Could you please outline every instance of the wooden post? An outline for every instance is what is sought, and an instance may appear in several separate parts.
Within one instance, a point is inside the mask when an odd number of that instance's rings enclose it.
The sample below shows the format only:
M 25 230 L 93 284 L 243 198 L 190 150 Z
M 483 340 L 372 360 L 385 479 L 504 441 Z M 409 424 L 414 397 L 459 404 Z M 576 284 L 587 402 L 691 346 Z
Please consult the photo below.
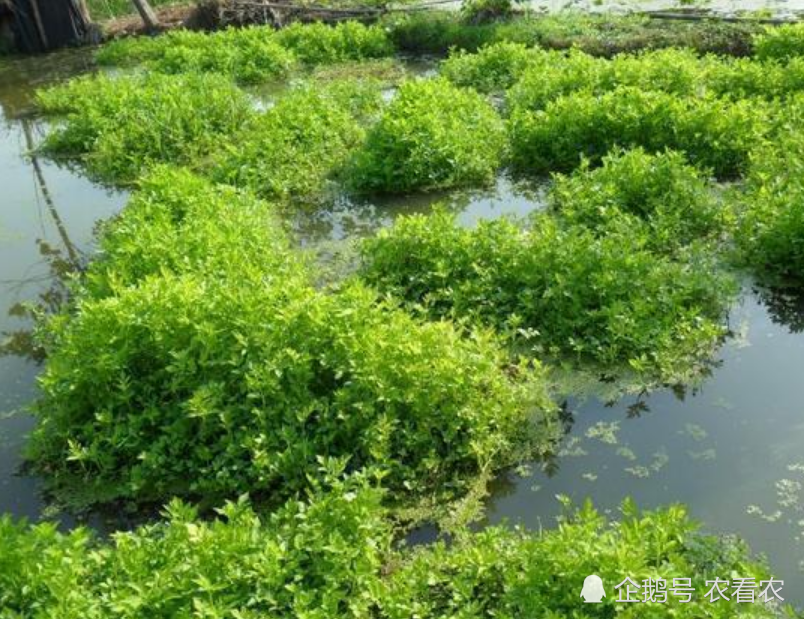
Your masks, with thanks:
M 148 30 L 156 30 L 160 28 L 160 23 L 156 13 L 150 5 L 148 0 L 132 0 L 137 9 L 145 25 Z

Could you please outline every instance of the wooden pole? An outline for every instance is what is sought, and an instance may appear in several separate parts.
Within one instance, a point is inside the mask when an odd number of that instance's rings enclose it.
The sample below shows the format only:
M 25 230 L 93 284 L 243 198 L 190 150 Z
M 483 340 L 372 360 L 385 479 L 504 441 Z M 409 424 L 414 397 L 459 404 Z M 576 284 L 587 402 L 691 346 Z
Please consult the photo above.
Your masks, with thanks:
M 160 28 L 160 23 L 157 15 L 147 0 L 132 0 L 137 9 L 145 25 L 148 30 L 156 30 Z

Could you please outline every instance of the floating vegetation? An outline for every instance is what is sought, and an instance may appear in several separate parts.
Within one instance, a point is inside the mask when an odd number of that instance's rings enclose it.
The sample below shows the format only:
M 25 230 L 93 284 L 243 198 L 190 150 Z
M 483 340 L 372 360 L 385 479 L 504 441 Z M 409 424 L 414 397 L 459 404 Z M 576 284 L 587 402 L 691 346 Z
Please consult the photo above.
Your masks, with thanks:
M 685 423 L 683 433 L 693 439 L 694 441 L 699 442 L 705 440 L 708 436 L 708 432 L 704 428 L 697 424 L 691 423 Z
M 588 455 L 587 451 L 582 446 L 582 439 L 576 436 L 569 436 L 565 441 L 557 452 L 557 456 L 562 458 L 567 457 L 580 457 Z
M 635 452 L 630 448 L 626 446 L 621 446 L 617 448 L 615 453 L 619 456 L 625 458 L 625 459 L 634 462 L 637 458 Z
M 362 279 L 406 302 L 411 309 L 433 317 L 448 316 L 493 325 L 528 345 L 533 352 L 600 364 L 613 370 L 626 368 L 645 375 L 652 373 L 668 375 L 708 355 L 725 332 L 722 320 L 735 290 L 734 283 L 703 255 L 695 259 L 694 265 L 675 262 L 648 251 L 649 236 L 627 226 L 600 237 L 580 227 L 564 227 L 549 216 L 537 215 L 525 229 L 505 220 L 482 222 L 472 231 L 457 226 L 453 216 L 442 211 L 429 216 L 404 217 L 363 244 Z
M 460 89 L 443 80 L 414 80 L 403 84 L 377 124 L 371 129 L 362 150 L 356 154 L 350 170 L 350 185 L 362 192 L 407 192 L 417 190 L 431 190 L 487 184 L 492 181 L 501 164 L 505 145 L 505 135 L 502 121 L 488 102 L 475 92 Z
M 717 457 L 717 451 L 713 448 L 709 448 L 701 451 L 688 451 L 687 453 L 692 460 L 697 461 L 714 461 Z
M 618 438 L 617 436 L 620 430 L 620 422 L 607 422 L 599 421 L 585 431 L 585 435 L 587 438 L 599 440 L 600 442 L 611 445 L 615 445 L 618 444 Z
M 221 143 L 234 134 L 252 114 L 246 95 L 225 78 L 214 75 L 163 76 L 157 73 L 123 77 L 113 77 L 102 75 L 80 78 L 40 93 L 38 97 L 40 108 L 46 113 L 64 117 L 44 141 L 43 150 L 51 154 L 81 159 L 93 175 L 110 182 L 130 183 L 157 163 L 170 163 L 179 165 L 195 163 L 219 149 Z

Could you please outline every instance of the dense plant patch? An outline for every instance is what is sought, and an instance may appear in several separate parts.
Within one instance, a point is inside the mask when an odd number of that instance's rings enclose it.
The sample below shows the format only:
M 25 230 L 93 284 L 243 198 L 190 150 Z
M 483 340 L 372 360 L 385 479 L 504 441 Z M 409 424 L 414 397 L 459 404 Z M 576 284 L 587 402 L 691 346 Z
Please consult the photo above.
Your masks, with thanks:
M 330 293 L 315 290 L 296 269 L 304 269 L 263 210 L 268 206 L 181 174 L 162 172 L 147 184 L 104 240 L 105 256 L 92 265 L 85 289 L 78 288 L 74 305 L 49 320 L 41 335 L 48 352 L 48 364 L 41 378 L 43 395 L 36 409 L 40 422 L 32 439 L 31 456 L 63 487 L 79 485 L 89 500 L 161 500 L 171 496 L 231 497 L 247 491 L 265 500 L 281 499 L 308 486 L 319 466 L 375 471 L 398 500 L 427 493 L 459 496 L 477 477 L 545 448 L 551 408 L 538 363 L 513 363 L 491 334 L 478 332 L 466 339 L 448 323 L 421 323 L 357 284 Z
M 798 57 L 804 56 L 804 26 L 800 24 L 790 24 L 768 29 L 754 37 L 754 52 L 756 57 L 764 60 L 771 59 L 785 61 Z
M 490 104 L 475 92 L 457 88 L 444 80 L 417 80 L 404 83 L 377 123 L 368 134 L 364 147 L 356 155 L 350 170 L 350 183 L 360 191 L 395 192 L 439 189 L 470 185 L 482 185 L 492 180 L 502 161 L 505 144 L 505 133 L 502 121 Z
M 580 12 L 564 11 L 551 15 L 518 15 L 511 19 L 487 23 L 467 23 L 455 11 L 431 12 L 386 18 L 389 35 L 399 52 L 445 54 L 453 48 L 475 52 L 484 45 L 505 41 L 552 49 L 578 49 L 597 56 L 612 56 L 618 53 L 673 47 L 694 49 L 699 53 L 713 53 L 743 56 L 751 52 L 753 43 L 752 38 L 764 30 L 760 25 L 751 23 L 726 23 L 718 21 L 691 23 L 669 20 L 658 20 L 636 15 L 598 15 Z
M 763 106 L 747 101 L 730 102 L 715 98 L 679 98 L 668 93 L 647 91 L 632 87 L 621 87 L 599 96 L 584 91 L 561 97 L 547 104 L 545 110 L 533 111 L 517 108 L 512 112 L 509 124 L 513 165 L 520 170 L 532 173 L 573 170 L 585 158 L 596 164 L 612 147 L 631 148 L 640 146 L 651 152 L 673 149 L 683 152 L 692 163 L 709 168 L 719 177 L 734 177 L 746 169 L 750 152 L 768 128 L 767 114 Z
M 292 200 L 300 202 L 314 202 L 321 199 L 327 181 L 341 174 L 352 153 L 365 141 L 367 125 L 379 114 L 381 103 L 380 88 L 371 82 L 361 84 L 346 81 L 324 86 L 315 84 L 294 90 L 284 96 L 267 112 L 253 116 L 229 144 L 224 146 L 211 163 L 209 173 L 217 180 L 250 188 L 262 196 L 271 199 Z
M 605 232 L 612 224 L 621 226 L 623 217 L 633 216 L 628 226 L 639 227 L 641 221 L 648 225 L 648 245 L 656 250 L 673 253 L 695 241 L 715 238 L 729 228 L 730 214 L 709 184 L 703 173 L 689 165 L 683 156 L 671 151 L 651 156 L 640 148 L 631 151 L 614 153 L 604 157 L 601 168 L 591 169 L 586 164 L 569 176 L 557 175 L 550 193 L 550 203 L 566 222 Z
M 755 579 L 756 583 L 771 577 L 764 565 L 751 559 L 744 543 L 700 535 L 681 507 L 640 514 L 626 503 L 621 523 L 610 523 L 589 507 L 566 519 L 557 530 L 531 534 L 497 528 L 462 536 L 456 543 L 412 550 L 392 547 L 392 534 L 381 505 L 382 496 L 363 481 L 335 482 L 305 502 L 291 501 L 269 517 L 260 517 L 243 501 L 227 505 L 213 522 L 198 521 L 195 510 L 174 500 L 166 509 L 166 522 L 115 535 L 111 541 L 100 542 L 83 528 L 64 535 L 48 524 L 32 526 L 0 518 L 0 606 L 13 617 L 57 616 L 63 619 L 165 617 L 302 617 L 317 619 L 375 617 L 379 619 L 462 617 L 604 617 L 616 613 L 629 617 L 672 615 L 691 619 L 737 617 L 769 618 L 781 616 L 779 609 L 761 604 L 709 603 L 703 583 L 728 575 Z M 670 596 L 665 604 L 617 604 L 612 588 L 627 577 L 638 583 L 649 578 L 687 578 L 692 575 L 693 601 L 684 604 Z M 589 573 L 601 575 L 610 594 L 594 608 L 577 595 Z
M 100 64 L 131 65 L 143 63 L 149 68 L 159 72 L 172 74 L 196 72 L 201 73 L 218 73 L 233 77 L 240 83 L 249 84 L 285 76 L 297 62 L 297 56 L 290 50 L 277 42 L 271 29 L 264 27 L 239 28 L 210 33 L 182 30 L 175 30 L 155 38 L 137 37 L 117 40 L 100 49 L 96 58 Z
M 198 160 L 215 151 L 223 139 L 236 132 L 252 113 L 246 95 L 224 77 L 213 75 L 164 76 L 156 73 L 124 77 L 95 76 L 80 78 L 40 93 L 38 99 L 40 109 L 46 113 L 63 117 L 44 142 L 43 149 L 49 153 L 81 159 L 91 173 L 106 181 L 131 182 L 153 165 L 159 163 L 187 164 Z
M 695 255 L 682 264 L 650 252 L 651 235 L 621 219 L 609 222 L 607 234 L 596 234 L 577 226 L 565 227 L 551 217 L 538 215 L 526 229 L 504 220 L 483 222 L 475 229 L 459 228 L 451 215 L 441 211 L 431 216 L 407 216 L 362 245 L 364 264 L 361 274 L 369 283 L 404 300 L 410 308 L 435 317 L 467 318 L 495 326 L 526 343 L 539 353 L 595 363 L 616 371 L 626 365 L 646 374 L 671 375 L 709 353 L 725 332 L 723 321 L 735 286 L 705 255 Z

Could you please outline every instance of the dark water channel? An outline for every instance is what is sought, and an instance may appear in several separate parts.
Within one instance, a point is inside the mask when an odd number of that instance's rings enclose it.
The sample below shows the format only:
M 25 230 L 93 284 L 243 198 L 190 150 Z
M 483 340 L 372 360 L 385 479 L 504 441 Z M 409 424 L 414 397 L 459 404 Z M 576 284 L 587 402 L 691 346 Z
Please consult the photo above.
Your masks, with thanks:
M 611 404 L 594 397 L 570 399 L 567 405 L 569 430 L 557 458 L 524 477 L 500 479 L 487 516 L 491 522 L 508 521 L 534 527 L 551 527 L 562 506 L 556 495 L 566 495 L 577 503 L 590 496 L 599 508 L 615 512 L 624 496 L 633 496 L 642 508 L 684 502 L 709 531 L 738 533 L 749 541 L 755 551 L 766 554 L 790 601 L 804 603 L 804 453 L 804 311 L 794 300 L 755 292 L 749 286 L 729 319 L 735 335 L 723 348 L 711 375 L 698 388 L 663 390 L 644 397 L 632 396 Z M 26 302 L 58 302 L 59 274 L 87 260 L 93 250 L 93 232 L 97 222 L 120 210 L 127 195 L 99 187 L 75 171 L 26 155 L 42 137 L 45 127 L 31 115 L 32 89 L 54 80 L 91 69 L 87 54 L 72 52 L 31 61 L 0 61 L 0 327 L 5 343 L 24 350 L 31 324 L 19 305 Z M 301 239 L 307 246 L 362 236 L 391 221 L 398 213 L 427 212 L 438 199 L 447 203 L 466 225 L 506 213 L 523 214 L 542 206 L 542 190 L 502 179 L 494 189 L 482 192 L 365 204 L 338 203 L 331 211 L 294 222 Z M 69 527 L 76 519 L 53 512 L 41 494 L 41 482 L 20 472 L 21 450 L 34 421 L 23 410 L 36 396 L 37 361 L 23 356 L 0 356 L 0 511 L 34 520 L 58 516 Z M 94 516 L 89 523 L 104 529 L 104 521 Z

